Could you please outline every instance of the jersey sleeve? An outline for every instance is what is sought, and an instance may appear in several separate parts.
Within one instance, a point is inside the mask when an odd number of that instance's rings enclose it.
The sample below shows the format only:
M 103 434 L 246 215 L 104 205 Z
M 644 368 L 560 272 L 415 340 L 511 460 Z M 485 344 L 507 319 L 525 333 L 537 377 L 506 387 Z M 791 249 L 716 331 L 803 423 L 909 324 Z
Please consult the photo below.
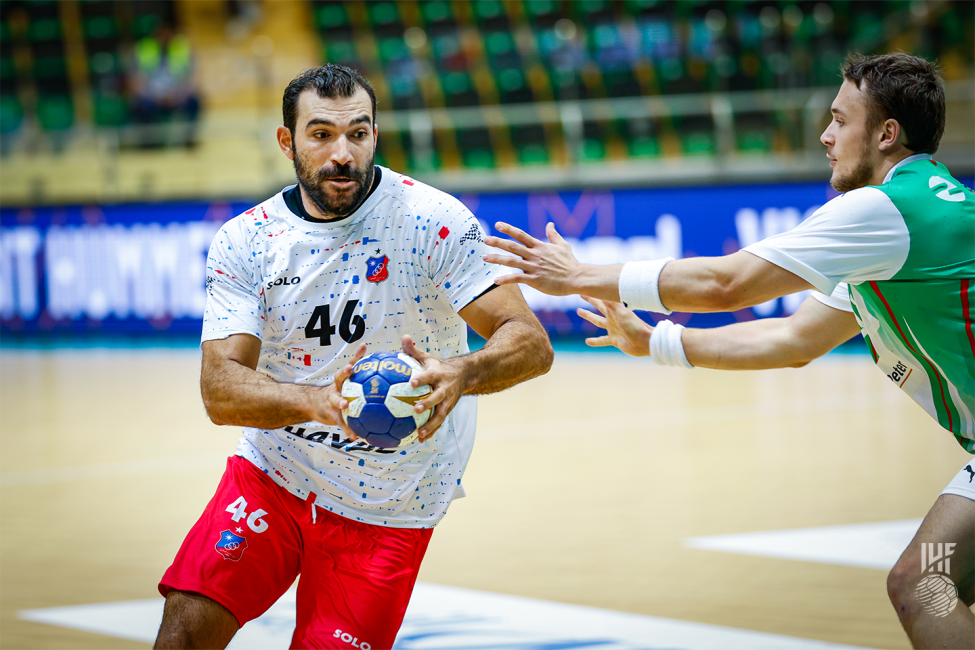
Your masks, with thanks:
M 207 263 L 207 300 L 203 323 L 202 341 L 222 339 L 236 333 L 246 333 L 263 340 L 266 307 L 262 287 L 253 262 L 254 256 L 247 251 L 247 240 L 231 221 L 219 230 L 210 247 Z
M 830 201 L 791 231 L 770 237 L 743 249 L 801 277 L 828 296 L 832 294 L 838 283 L 859 284 L 866 281 L 890 279 L 902 268 L 907 258 L 910 246 L 909 234 L 904 218 L 888 196 L 878 188 L 866 187 L 849 192 Z
M 810 296 L 825 305 L 838 310 L 852 313 L 853 309 L 849 294 L 849 284 L 842 282 L 837 284 L 832 293 L 828 295 L 815 291 L 811 291 Z
M 437 215 L 438 224 L 432 229 L 435 239 L 429 251 L 428 270 L 433 281 L 447 299 L 455 312 L 459 312 L 493 285 L 495 278 L 505 274 L 505 267 L 486 263 L 482 258 L 490 252 L 483 240 L 483 231 L 476 217 L 459 200 L 453 199 L 444 203 Z

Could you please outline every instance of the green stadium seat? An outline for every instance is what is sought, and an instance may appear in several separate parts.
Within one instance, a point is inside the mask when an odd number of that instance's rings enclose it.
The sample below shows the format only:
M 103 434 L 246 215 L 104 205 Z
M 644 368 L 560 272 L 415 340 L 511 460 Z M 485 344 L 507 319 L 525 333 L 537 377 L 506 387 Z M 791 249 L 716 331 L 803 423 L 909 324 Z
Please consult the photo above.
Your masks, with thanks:
M 543 165 L 547 165 L 550 161 L 548 150 L 544 145 L 538 144 L 529 144 L 522 146 L 516 146 L 517 156 L 519 163 L 524 166 Z
M 63 131 L 68 129 L 74 124 L 74 111 L 72 102 L 70 97 L 66 95 L 51 95 L 49 96 L 39 96 L 37 104 L 37 118 L 42 128 L 46 131 Z
M 623 10 L 626 15 L 636 17 L 641 17 L 655 10 L 662 8 L 663 4 L 662 0 L 624 0 Z
M 528 85 L 524 70 L 520 68 L 508 68 L 496 72 L 494 76 L 495 81 L 498 91 L 500 101 L 505 104 L 512 103 L 522 103 L 534 101 L 535 98 L 532 90 Z
M 378 34 L 386 35 L 403 34 L 403 20 L 400 15 L 399 10 L 395 2 L 388 0 L 384 2 L 367 2 L 369 22 Z
M 453 9 L 450 3 L 440 0 L 428 0 L 419 4 L 421 16 L 427 25 L 435 25 L 452 24 L 454 21 Z
M 530 124 L 512 125 L 509 138 L 514 148 L 517 160 L 522 165 L 530 165 L 547 164 L 550 160 L 545 129 L 542 124 Z
M 86 40 L 91 40 L 108 39 L 117 37 L 119 33 L 117 22 L 113 16 L 95 16 L 84 19 L 82 26 L 83 35 Z
M 131 36 L 135 39 L 140 39 L 154 33 L 158 27 L 162 25 L 163 21 L 161 17 L 153 13 L 147 13 L 134 17 L 130 25 Z
M 410 52 L 403 38 L 401 37 L 391 37 L 381 39 L 378 44 L 378 49 L 380 60 L 385 64 L 387 64 L 392 61 L 410 57 Z
M 23 119 L 23 109 L 18 99 L 12 95 L 0 96 L 0 134 L 10 134 L 18 129 Z
M 128 102 L 125 97 L 119 95 L 99 94 L 95 94 L 92 99 L 93 107 L 92 119 L 95 124 L 99 126 L 122 126 L 129 122 Z
M 65 58 L 60 56 L 47 56 L 45 57 L 39 57 L 35 59 L 33 72 L 34 76 L 37 80 L 66 77 L 67 71 Z
M 473 84 L 469 74 L 465 71 L 454 71 L 442 74 L 440 78 L 445 104 L 450 107 L 461 106 L 472 106 L 479 104 L 479 98 Z
M 602 139 L 590 138 L 585 138 L 582 143 L 580 154 L 580 160 L 583 162 L 595 162 L 605 160 L 607 152 L 605 143 Z
M 59 20 L 51 18 L 52 19 L 40 19 L 32 21 L 28 28 L 28 36 L 31 41 L 38 42 L 57 40 L 61 37 L 62 33 L 61 24 Z
M 12 56 L 4 56 L 0 58 L 0 79 L 16 79 L 17 73 L 15 62 Z
M 316 27 L 320 30 L 325 31 L 348 28 L 349 26 L 349 19 L 345 8 L 343 4 L 336 3 L 319 6 L 314 12 L 314 16 Z
M 556 23 L 562 16 L 559 5 L 555 0 L 525 0 L 524 5 L 525 12 L 531 22 L 538 27 L 550 27 Z
M 714 155 L 716 148 L 714 136 L 712 133 L 704 132 L 693 132 L 685 135 L 682 141 L 682 148 L 685 155 L 694 156 L 709 156 Z
M 118 52 L 99 51 L 91 54 L 89 58 L 89 71 L 94 76 L 113 74 L 121 74 L 123 71 L 120 61 Z
M 740 152 L 745 153 L 763 154 L 770 153 L 772 149 L 773 140 L 771 132 L 767 131 L 746 131 L 736 134 L 737 148 Z
M 660 149 L 658 141 L 651 137 L 641 137 L 637 138 L 632 138 L 627 140 L 627 151 L 629 156 L 635 158 L 645 158 L 658 157 L 660 154 Z
M 614 18 L 613 4 L 607 0 L 576 0 L 569 4 L 579 20 L 584 24 L 591 25 L 598 21 L 608 21 Z
M 504 6 L 499 0 L 479 0 L 471 3 L 473 13 L 475 20 L 482 28 L 501 29 L 510 26 L 507 17 Z
M 466 150 L 462 152 L 462 158 L 464 166 L 471 169 L 492 169 L 495 165 L 495 159 L 493 151 L 489 149 L 479 148 Z
M 337 64 L 352 65 L 358 68 L 358 58 L 355 46 L 353 42 L 349 40 L 334 40 L 328 42 L 324 48 L 325 60 L 328 62 Z
M 457 147 L 460 152 L 462 164 L 469 168 L 493 168 L 495 163 L 491 134 L 485 127 L 457 129 L 456 134 Z

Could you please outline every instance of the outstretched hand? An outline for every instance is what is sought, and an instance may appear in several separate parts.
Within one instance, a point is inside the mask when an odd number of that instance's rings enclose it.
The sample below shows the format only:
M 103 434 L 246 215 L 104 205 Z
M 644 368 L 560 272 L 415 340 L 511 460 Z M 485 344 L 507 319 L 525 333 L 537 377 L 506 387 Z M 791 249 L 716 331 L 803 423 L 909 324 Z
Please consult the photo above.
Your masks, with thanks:
M 351 361 L 335 374 L 334 381 L 330 386 L 325 387 L 326 395 L 325 403 L 316 416 L 314 420 L 327 424 L 334 424 L 342 428 L 347 437 L 353 441 L 359 439 L 348 425 L 343 417 L 341 412 L 348 407 L 348 402 L 341 394 L 342 386 L 352 375 L 354 365 L 365 356 L 367 345 L 361 342 Z
M 431 438 L 440 427 L 463 393 L 463 369 L 459 362 L 439 359 L 417 348 L 410 335 L 403 335 L 402 340 L 402 348 L 404 352 L 419 362 L 424 367 L 423 371 L 412 376 L 410 383 L 413 387 L 429 385 L 433 391 L 414 404 L 414 411 L 419 414 L 428 409 L 434 409 L 429 420 L 418 429 L 418 438 L 421 443 Z
M 628 355 L 638 357 L 650 355 L 649 343 L 653 328 L 641 319 L 632 311 L 618 303 L 604 301 L 584 296 L 581 297 L 600 311 L 601 315 L 581 308 L 576 311 L 578 315 L 596 326 L 608 330 L 605 335 L 587 338 L 585 343 L 592 347 L 614 346 Z
M 507 275 L 495 279 L 495 283 L 499 285 L 517 283 L 526 284 L 544 293 L 557 296 L 568 295 L 580 292 L 573 286 L 573 280 L 578 277 L 583 265 L 576 260 L 568 243 L 557 231 L 554 224 L 549 222 L 546 226 L 547 243 L 539 240 L 520 229 L 499 221 L 495 226 L 498 231 L 511 236 L 513 240 L 502 239 L 494 236 L 486 236 L 484 241 L 488 245 L 511 253 L 517 257 L 489 254 L 483 256 L 484 261 L 521 270 L 524 273 Z

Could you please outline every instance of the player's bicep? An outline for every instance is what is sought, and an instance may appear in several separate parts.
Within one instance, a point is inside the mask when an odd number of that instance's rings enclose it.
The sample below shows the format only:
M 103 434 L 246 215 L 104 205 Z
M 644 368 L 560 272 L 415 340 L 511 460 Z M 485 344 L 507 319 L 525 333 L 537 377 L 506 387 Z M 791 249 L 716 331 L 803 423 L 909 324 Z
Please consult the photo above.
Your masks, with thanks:
M 528 306 L 517 285 L 498 286 L 498 287 L 484 293 L 460 310 L 458 313 L 472 329 L 486 340 L 505 323 L 514 319 L 538 322 L 533 313 Z

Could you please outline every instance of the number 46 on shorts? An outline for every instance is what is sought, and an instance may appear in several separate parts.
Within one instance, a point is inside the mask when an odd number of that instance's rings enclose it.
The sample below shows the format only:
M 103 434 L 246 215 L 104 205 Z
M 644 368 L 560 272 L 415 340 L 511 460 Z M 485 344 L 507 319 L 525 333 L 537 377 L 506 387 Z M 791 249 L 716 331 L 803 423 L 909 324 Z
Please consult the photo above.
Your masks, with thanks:
M 267 530 L 269 524 L 260 518 L 268 514 L 264 509 L 258 509 L 252 512 L 249 516 L 246 511 L 247 503 L 244 497 L 240 496 L 232 503 L 226 507 L 226 511 L 232 514 L 233 521 L 239 523 L 242 518 L 247 517 L 246 523 L 250 529 L 256 533 L 261 533 Z

